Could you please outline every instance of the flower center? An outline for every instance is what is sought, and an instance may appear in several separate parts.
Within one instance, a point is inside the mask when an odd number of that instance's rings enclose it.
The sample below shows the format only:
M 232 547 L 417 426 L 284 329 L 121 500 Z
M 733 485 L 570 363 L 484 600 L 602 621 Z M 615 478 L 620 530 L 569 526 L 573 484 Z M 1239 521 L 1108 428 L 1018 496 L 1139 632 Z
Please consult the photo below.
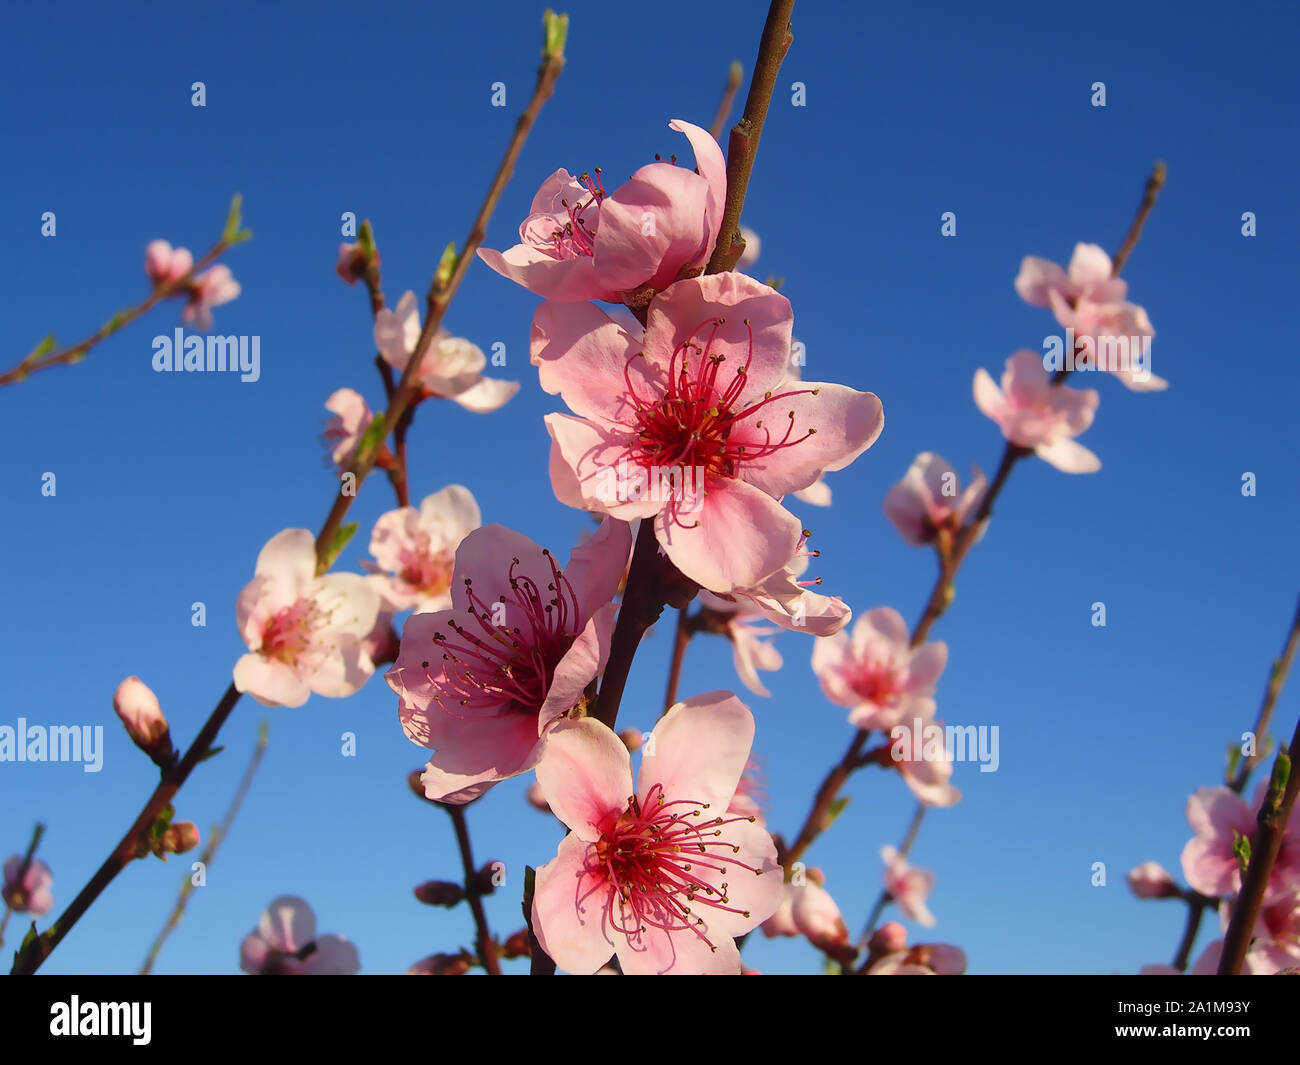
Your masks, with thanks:
M 853 673 L 849 682 L 853 691 L 867 701 L 879 705 L 883 705 L 891 701 L 900 689 L 897 673 L 892 663 L 885 663 L 869 660 L 858 667 Z
M 411 588 L 426 595 L 437 595 L 446 592 L 451 586 L 454 564 L 454 555 L 445 551 L 432 552 L 428 535 L 421 533 L 414 549 L 403 548 L 400 554 L 401 569 L 398 576 Z
M 490 605 L 475 594 L 470 577 L 464 581 L 470 605 L 470 623 L 448 622 L 451 633 L 436 632 L 432 640 L 442 648 L 443 674 L 437 685 L 440 691 L 433 696 L 443 710 L 458 717 L 504 715 L 512 712 L 537 714 L 546 697 L 555 669 L 572 644 L 583 623 L 575 591 L 546 549 L 542 550 L 552 574 L 544 592 L 533 578 L 519 571 L 520 560 L 514 557 L 508 574 L 514 598 L 512 606 L 504 595 Z M 524 623 L 513 627 L 506 624 L 507 610 Z
M 330 620 L 330 613 L 323 610 L 314 598 L 300 598 L 293 604 L 278 611 L 268 622 L 263 632 L 260 653 L 292 667 L 297 667 L 312 649 L 320 630 L 326 627 Z
M 716 885 L 704 878 L 710 874 L 725 876 L 730 866 L 761 876 L 762 871 L 735 859 L 741 848 L 726 839 L 725 827 L 738 822 L 755 822 L 755 816 L 703 817 L 710 804 L 687 799 L 666 801 L 661 784 L 652 785 L 643 804 L 631 795 L 627 808 L 588 850 L 587 871 L 599 880 L 578 902 L 579 913 L 584 911 L 583 902 L 596 892 L 605 891 L 605 915 L 611 927 L 636 942 L 650 926 L 671 933 L 690 931 L 716 951 L 716 946 L 709 938 L 705 918 L 695 914 L 694 906 L 748 916 L 750 912 L 730 905 L 727 880 Z
M 527 223 L 526 242 L 550 253 L 556 260 L 568 260 L 583 257 L 592 257 L 600 205 L 607 194 L 603 187 L 601 169 L 597 166 L 594 177 L 584 172 L 577 180 L 588 195 L 574 204 L 564 198 L 561 203 L 566 213 L 541 216 L 536 216 Z
M 795 411 L 787 411 L 785 417 L 765 409 L 791 396 L 817 393 L 817 389 L 794 389 L 741 402 L 748 383 L 747 375 L 753 360 L 753 335 L 748 318 L 744 320 L 748 336 L 748 348 L 744 365 L 735 368 L 727 381 L 725 353 L 713 350 L 717 333 L 726 318 L 719 317 L 703 321 L 671 355 L 664 394 L 656 399 L 642 399 L 636 391 L 625 365 L 625 385 L 634 405 L 629 456 L 644 468 L 681 471 L 684 482 L 686 468 L 702 471 L 705 478 L 736 477 L 744 463 L 754 461 L 803 442 L 818 431 L 811 427 L 796 436 Z M 686 528 L 677 518 L 679 499 L 669 503 L 674 521 Z M 775 436 L 773 427 L 764 424 L 768 416 L 776 416 Z M 707 329 L 702 345 L 695 339 Z M 643 351 L 631 358 L 645 357 Z

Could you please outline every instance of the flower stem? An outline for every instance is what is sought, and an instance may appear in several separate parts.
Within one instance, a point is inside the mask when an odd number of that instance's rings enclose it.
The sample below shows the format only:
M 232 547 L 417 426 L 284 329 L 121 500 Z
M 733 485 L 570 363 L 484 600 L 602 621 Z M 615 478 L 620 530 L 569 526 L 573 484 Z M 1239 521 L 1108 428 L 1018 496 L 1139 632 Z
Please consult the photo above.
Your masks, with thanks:
M 678 610 L 673 652 L 662 713 L 666 713 L 677 701 L 677 693 L 686 649 L 692 635 L 688 617 L 688 606 Z
M 220 826 L 213 829 L 206 846 L 198 859 L 206 871 L 215 857 L 219 845 L 226 837 L 246 795 L 266 749 L 268 734 L 268 723 L 263 721 L 259 728 L 257 744 Z M 138 975 L 149 975 L 166 940 L 179 924 L 194 887 L 192 879 L 186 876 L 171 914 L 152 944 Z
M 1287 756 L 1280 752 L 1273 780 L 1257 817 L 1257 827 L 1251 842 L 1250 857 L 1225 937 L 1218 975 L 1234 975 L 1240 972 L 1260 915 L 1268 884 L 1300 786 L 1300 773 L 1296 772 L 1296 762 L 1300 757 L 1300 721 L 1298 721 Z M 1270 710 L 1287 677 L 1300 639 L 1300 601 L 1280 658 L 1273 663 L 1265 697 L 1265 706 Z M 1285 784 L 1279 778 L 1278 768 L 1286 768 L 1288 756 L 1290 771 L 1283 773 Z
M 441 804 L 450 816 L 454 827 L 465 876 L 465 894 L 473 915 L 476 929 L 476 950 L 483 966 L 490 975 L 501 975 L 496 946 L 489 927 L 477 880 L 477 873 L 472 854 L 465 805 Z

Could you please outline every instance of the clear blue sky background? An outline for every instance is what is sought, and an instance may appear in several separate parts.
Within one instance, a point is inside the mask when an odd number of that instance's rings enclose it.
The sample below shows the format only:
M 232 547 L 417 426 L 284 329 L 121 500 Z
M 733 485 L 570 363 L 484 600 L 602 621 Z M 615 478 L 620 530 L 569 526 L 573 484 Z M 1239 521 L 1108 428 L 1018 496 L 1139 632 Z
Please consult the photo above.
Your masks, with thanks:
M 1087 10 L 1004 4 L 867 9 L 806 3 L 795 9 L 795 37 L 765 131 L 744 217 L 764 242 L 756 273 L 783 275 L 812 376 L 877 391 L 887 412 L 882 440 L 833 484 L 832 510 L 795 506 L 824 552 L 819 574 L 858 611 L 889 604 L 914 620 L 934 579 L 933 557 L 903 545 L 879 509 L 883 496 L 921 449 L 993 471 L 1003 440 L 971 402 L 971 375 L 1055 331 L 1050 314 L 1021 304 L 1011 284 L 1025 253 L 1065 262 L 1077 240 L 1119 245 L 1153 160 L 1167 161 L 1170 181 L 1125 274 L 1156 326 L 1154 369 L 1173 383 L 1164 395 L 1134 395 L 1108 377 L 1087 445 L 1104 461 L 1100 474 L 1072 478 L 1034 460 L 1018 467 L 935 635 L 951 646 L 937 701 L 946 721 L 1001 727 L 1000 771 L 957 768 L 964 801 L 929 817 L 913 859 L 937 873 L 932 939 L 964 946 L 974 972 L 1130 972 L 1173 955 L 1183 907 L 1133 900 L 1122 875 L 1147 857 L 1178 871 L 1187 795 L 1222 778 L 1225 746 L 1250 724 L 1295 602 L 1297 502 L 1294 336 L 1297 11 L 1291 4 L 1091 4 Z M 389 301 L 425 287 L 442 246 L 462 238 L 530 90 L 540 48 L 540 4 L 476 5 L 28 5 L 7 10 L 0 116 L 7 239 L 0 317 L 6 367 L 52 330 L 71 342 L 144 295 L 143 246 L 158 236 L 200 252 L 217 237 L 231 193 L 241 191 L 254 240 L 228 256 L 244 295 L 216 311 L 217 332 L 261 335 L 262 380 L 153 374 L 151 339 L 179 323 L 173 304 L 98 347 L 87 360 L 0 392 L 3 723 L 106 724 L 106 766 L 95 776 L 74 765 L 0 765 L 0 851 L 20 851 L 40 817 L 60 910 L 108 853 L 156 780 L 110 713 L 116 683 L 136 672 L 158 692 L 178 740 L 187 744 L 227 684 L 241 645 L 233 607 L 264 541 L 284 527 L 319 527 L 334 489 L 318 443 L 327 395 L 345 385 L 380 401 L 366 297 L 333 275 L 342 211 L 373 219 Z M 207 826 L 221 817 L 265 718 L 271 745 L 242 815 L 158 965 L 161 972 L 235 972 L 240 940 L 277 893 L 307 896 L 326 930 L 355 940 L 366 972 L 392 972 L 471 939 L 469 914 L 422 908 L 409 893 L 420 880 L 458 874 L 448 818 L 410 797 L 404 775 L 424 761 L 398 727 L 395 699 L 378 676 L 357 697 L 270 711 L 244 700 L 221 737 L 229 748 L 183 790 L 177 815 Z M 507 246 L 540 180 L 560 165 L 622 176 L 660 152 L 689 152 L 666 123 L 679 116 L 708 126 L 729 61 L 752 64 L 765 9 L 760 3 L 668 3 L 648 9 L 574 1 L 568 65 L 490 228 L 490 246 Z M 473 489 L 486 516 L 565 552 L 587 521 L 551 498 L 542 417 L 558 403 L 541 392 L 526 357 L 533 296 L 476 265 L 447 322 L 486 349 L 501 340 L 522 393 L 498 414 L 477 417 L 448 404 L 421 407 L 410 441 L 415 498 L 457 481 Z M 720 640 L 690 646 L 682 693 L 735 687 L 755 710 L 774 830 L 792 833 L 850 729 L 815 685 L 807 636 L 786 634 L 770 700 L 745 696 Z M 150 861 L 121 875 L 45 967 L 50 972 L 135 971 L 190 861 Z M 880 887 L 879 847 L 900 837 L 913 805 L 899 779 L 872 771 L 854 779 L 850 809 L 811 854 L 855 931 Z M 523 867 L 550 859 L 560 831 L 523 803 L 524 779 L 499 787 L 471 812 L 477 858 L 505 860 L 509 884 L 487 907 L 502 935 L 518 928 Z M 670 640 L 662 625 L 638 657 L 620 723 L 649 728 L 662 691 Z M 817 955 L 802 942 L 754 940 L 745 956 L 764 972 L 817 970 Z M 352 512 L 365 530 L 394 503 L 384 478 L 369 482 Z M 1294 685 L 1277 710 L 1288 735 L 1300 708 Z M 941 212 L 957 212 L 958 237 L 940 237 Z M 355 568 L 369 537 L 360 535 L 340 563 Z M 494 81 L 507 84 L 508 108 L 489 106 Z M 1257 213 L 1258 237 L 1241 236 L 1241 212 Z M 207 603 L 208 627 L 190 626 L 193 601 Z M 207 108 L 190 106 L 193 81 L 207 83 Z M 342 732 L 357 733 L 357 757 L 340 756 Z M 45 210 L 57 212 L 57 237 L 39 235 Z M 41 497 L 42 472 L 57 473 L 57 497 Z M 1242 498 L 1242 472 L 1257 474 L 1258 496 Z M 791 106 L 792 82 L 806 83 L 807 107 Z M 1090 886 L 1096 861 L 1107 863 L 1108 887 Z M 1096 600 L 1107 603 L 1107 627 L 1089 624 Z M 1089 106 L 1097 80 L 1107 83 L 1107 107 Z

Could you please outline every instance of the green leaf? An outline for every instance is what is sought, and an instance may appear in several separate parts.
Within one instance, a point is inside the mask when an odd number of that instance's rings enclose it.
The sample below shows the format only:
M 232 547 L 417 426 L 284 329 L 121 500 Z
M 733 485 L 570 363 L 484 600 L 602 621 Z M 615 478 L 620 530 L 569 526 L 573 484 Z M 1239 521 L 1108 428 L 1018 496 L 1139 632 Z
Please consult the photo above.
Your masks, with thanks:
M 323 565 L 325 570 L 329 569 L 358 530 L 359 522 L 352 522 L 344 525 L 335 532 L 328 550 L 323 560 Z
M 830 804 L 824 817 L 822 831 L 829 829 L 842 813 L 850 802 L 851 796 L 844 796 L 835 800 Z
M 55 345 L 55 336 L 52 332 L 44 338 L 38 345 L 24 360 L 24 364 L 33 362 L 52 351 Z
M 197 760 L 201 763 L 215 757 L 225 749 L 224 745 L 210 748 Z
M 1227 762 L 1227 767 L 1225 775 L 1225 780 L 1232 781 L 1236 776 L 1242 756 L 1240 745 L 1231 743 L 1228 747 Z
M 368 458 L 380 445 L 387 435 L 387 430 L 384 413 L 377 414 L 361 437 L 357 447 L 356 454 L 358 458 Z
M 1234 829 L 1233 834 L 1233 844 L 1232 851 L 1237 860 L 1241 874 L 1245 875 L 1251 855 L 1251 845 L 1250 838 Z
M 569 24 L 569 18 L 568 14 L 557 15 L 553 10 L 547 9 L 544 13 L 544 23 L 545 41 L 543 55 L 547 60 L 556 59 L 563 60 Z
M 228 244 L 238 243 L 241 237 L 242 207 L 242 195 L 237 193 L 233 196 L 223 232 L 222 240 Z M 241 239 L 247 239 L 246 235 Z

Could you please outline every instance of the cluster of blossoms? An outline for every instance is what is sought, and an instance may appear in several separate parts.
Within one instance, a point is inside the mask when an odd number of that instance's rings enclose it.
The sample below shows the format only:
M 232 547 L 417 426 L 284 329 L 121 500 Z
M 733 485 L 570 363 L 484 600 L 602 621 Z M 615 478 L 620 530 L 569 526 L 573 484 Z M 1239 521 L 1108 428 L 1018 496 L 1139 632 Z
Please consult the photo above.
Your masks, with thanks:
M 1186 816 L 1194 834 L 1182 850 L 1181 865 L 1187 889 L 1181 888 L 1167 871 L 1154 861 L 1145 861 L 1128 873 L 1128 883 L 1135 896 L 1144 899 L 1176 898 L 1195 903 L 1198 895 L 1217 901 L 1221 927 L 1226 931 L 1242 886 L 1242 865 L 1238 855 L 1241 840 L 1251 840 L 1259 811 L 1268 793 L 1268 782 L 1261 782 L 1250 804 L 1235 789 L 1224 786 L 1198 789 L 1186 802 Z M 1243 972 L 1256 975 L 1269 975 L 1300 970 L 1300 831 L 1292 821 L 1286 829 L 1266 886 L 1262 909 L 1247 952 Z M 1214 974 L 1218 970 L 1224 939 L 1212 941 L 1190 968 L 1194 975 Z M 1148 965 L 1140 971 L 1145 974 L 1174 974 L 1181 970 L 1168 965 Z
M 212 308 L 231 301 L 239 296 L 241 289 L 226 265 L 219 264 L 191 278 L 194 265 L 192 253 L 184 247 L 173 248 L 167 241 L 159 239 L 151 242 L 145 249 L 145 273 L 155 288 L 175 286 L 168 296 L 183 297 L 187 300 L 181 312 L 182 321 L 204 331 L 212 329 Z

